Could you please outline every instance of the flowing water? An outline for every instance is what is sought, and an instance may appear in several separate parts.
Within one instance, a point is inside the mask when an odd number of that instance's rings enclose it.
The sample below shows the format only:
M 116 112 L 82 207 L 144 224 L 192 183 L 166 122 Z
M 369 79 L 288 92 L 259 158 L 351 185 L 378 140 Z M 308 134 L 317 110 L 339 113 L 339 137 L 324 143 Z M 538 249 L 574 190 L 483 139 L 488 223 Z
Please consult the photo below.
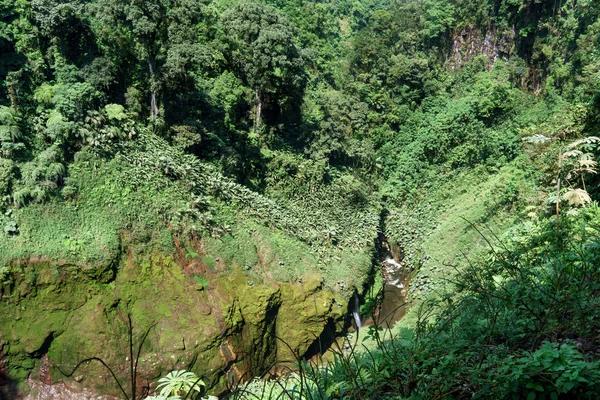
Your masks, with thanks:
M 379 318 L 378 323 L 385 328 L 390 328 L 405 315 L 407 291 L 407 283 L 409 271 L 393 258 L 388 256 L 383 262 L 382 270 L 384 281 L 383 297 L 379 312 Z
M 355 324 L 357 330 L 361 328 L 362 326 L 362 322 L 360 314 L 360 301 L 357 293 L 355 292 L 353 298 L 354 296 L 354 303 L 353 310 L 352 312 Z

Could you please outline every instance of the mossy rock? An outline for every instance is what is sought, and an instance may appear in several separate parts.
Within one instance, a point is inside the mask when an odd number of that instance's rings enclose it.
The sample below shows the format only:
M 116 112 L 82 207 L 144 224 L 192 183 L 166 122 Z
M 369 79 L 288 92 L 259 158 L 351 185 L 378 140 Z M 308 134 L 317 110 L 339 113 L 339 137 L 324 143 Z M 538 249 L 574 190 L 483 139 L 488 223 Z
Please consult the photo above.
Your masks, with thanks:
M 69 378 L 65 378 L 82 359 L 98 357 L 111 367 L 124 385 L 128 382 L 129 317 L 132 322 L 134 347 L 139 346 L 141 338 L 148 331 L 148 336 L 141 349 L 137 380 L 149 385 L 171 370 L 188 368 L 212 383 L 212 393 L 219 393 L 226 389 L 227 380 L 263 374 L 280 360 L 290 360 L 290 353 L 278 337 L 302 354 L 308 349 L 330 321 L 343 322 L 346 309 L 334 305 L 350 294 L 323 289 L 323 280 L 316 275 L 306 275 L 303 284 L 259 281 L 249 286 L 247 273 L 238 269 L 219 275 L 215 272 L 207 272 L 210 286 L 199 292 L 193 278 L 173 257 L 155 255 L 123 258 L 113 281 L 94 280 L 76 266 L 42 260 L 24 263 L 15 269 L 9 302 L 0 302 L 0 338 L 3 342 L 8 371 L 14 378 L 23 379 L 31 373 L 37 376 L 41 357 L 47 354 L 51 366 L 49 379 L 53 382 L 76 379 L 80 384 L 100 393 L 119 395 L 117 386 L 106 369 L 97 362 L 91 362 L 83 366 Z M 18 294 L 20 285 L 26 285 L 25 295 Z

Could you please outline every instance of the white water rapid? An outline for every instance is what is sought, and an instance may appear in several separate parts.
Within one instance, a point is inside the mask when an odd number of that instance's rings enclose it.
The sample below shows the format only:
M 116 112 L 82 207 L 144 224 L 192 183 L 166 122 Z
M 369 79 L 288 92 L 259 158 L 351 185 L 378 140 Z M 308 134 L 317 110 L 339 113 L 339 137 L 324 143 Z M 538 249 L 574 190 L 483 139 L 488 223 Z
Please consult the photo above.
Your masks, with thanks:
M 359 310 L 360 310 L 360 302 L 357 294 L 355 291 L 354 296 L 354 307 L 352 312 L 355 322 L 357 330 L 361 328 L 362 327 L 362 323 Z

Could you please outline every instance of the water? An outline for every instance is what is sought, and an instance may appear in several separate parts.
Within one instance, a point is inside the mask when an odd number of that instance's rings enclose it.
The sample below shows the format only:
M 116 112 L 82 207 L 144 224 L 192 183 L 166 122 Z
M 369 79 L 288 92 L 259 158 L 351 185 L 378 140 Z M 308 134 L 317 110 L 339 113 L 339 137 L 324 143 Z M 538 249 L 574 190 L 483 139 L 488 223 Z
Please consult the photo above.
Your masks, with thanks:
M 403 269 L 402 265 L 399 263 L 394 259 L 390 257 L 388 257 L 383 261 L 384 267 L 384 268 L 388 267 L 387 268 L 388 271 L 395 270 L 399 271 Z
M 383 262 L 383 269 L 384 283 L 383 298 L 379 312 L 379 324 L 386 328 L 390 328 L 405 315 L 406 301 L 407 292 L 405 285 L 408 278 L 409 272 L 398 262 L 394 258 L 388 257 Z
M 356 292 L 354 294 L 354 305 L 352 313 L 353 315 L 357 330 L 361 328 L 362 327 L 362 323 L 360 313 L 360 301 Z

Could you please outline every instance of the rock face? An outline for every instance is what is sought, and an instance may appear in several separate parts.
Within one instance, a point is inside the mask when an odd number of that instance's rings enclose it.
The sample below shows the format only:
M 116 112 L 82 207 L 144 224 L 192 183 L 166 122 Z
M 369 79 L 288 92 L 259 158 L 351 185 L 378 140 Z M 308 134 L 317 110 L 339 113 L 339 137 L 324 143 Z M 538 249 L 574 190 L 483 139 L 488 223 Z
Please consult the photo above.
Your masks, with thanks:
M 492 27 L 485 32 L 475 28 L 468 26 L 454 33 L 450 50 L 447 59 L 446 64 L 450 71 L 454 71 L 460 69 L 465 63 L 478 56 L 483 55 L 488 59 L 490 68 L 492 68 L 494 64 L 498 59 L 507 60 L 514 51 L 515 38 L 515 34 L 514 30 L 501 32 Z
M 304 283 L 249 282 L 243 271 L 228 271 L 224 273 L 206 273 L 202 284 L 189 273 L 189 268 L 171 257 L 157 256 L 136 257 L 128 255 L 116 265 L 101 266 L 97 269 L 40 259 L 20 261 L 11 267 L 12 274 L 2 283 L 0 295 L 0 353 L 4 355 L 3 368 L 12 379 L 23 380 L 28 377 L 44 384 L 61 382 L 76 391 L 87 387 L 95 392 L 118 396 L 120 392 L 108 370 L 95 361 L 83 364 L 72 376 L 68 377 L 80 360 L 92 357 L 100 358 L 113 369 L 126 391 L 130 391 L 130 320 L 134 354 L 141 347 L 136 383 L 140 391 L 161 376 L 174 369 L 191 369 L 212 386 L 211 393 L 219 394 L 233 383 L 264 373 L 279 363 L 301 357 L 319 347 L 319 339 L 323 340 L 325 331 L 341 330 L 346 320 L 348 298 L 352 292 L 333 292 L 323 288 L 320 279 L 306 279 Z M 142 338 L 147 331 L 147 339 L 142 343 Z

